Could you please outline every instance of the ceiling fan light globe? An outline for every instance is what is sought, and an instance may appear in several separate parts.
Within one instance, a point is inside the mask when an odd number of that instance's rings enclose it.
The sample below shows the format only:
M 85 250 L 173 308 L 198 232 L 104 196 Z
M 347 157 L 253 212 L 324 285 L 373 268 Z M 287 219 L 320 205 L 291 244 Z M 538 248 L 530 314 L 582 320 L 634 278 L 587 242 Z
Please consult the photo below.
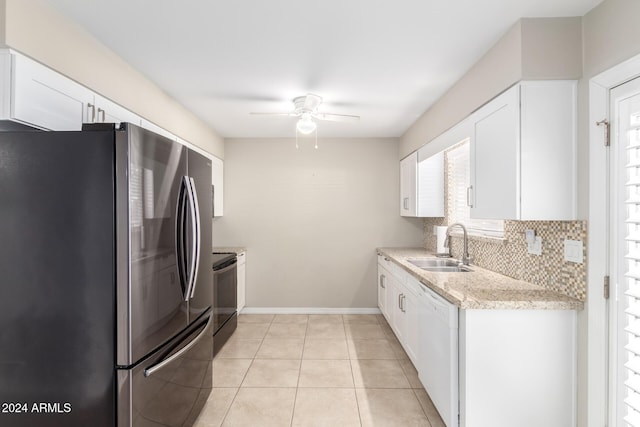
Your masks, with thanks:
M 310 117 L 304 117 L 297 121 L 296 127 L 298 131 L 299 132 L 306 135 L 311 133 L 316 130 L 317 125 L 316 124 Z

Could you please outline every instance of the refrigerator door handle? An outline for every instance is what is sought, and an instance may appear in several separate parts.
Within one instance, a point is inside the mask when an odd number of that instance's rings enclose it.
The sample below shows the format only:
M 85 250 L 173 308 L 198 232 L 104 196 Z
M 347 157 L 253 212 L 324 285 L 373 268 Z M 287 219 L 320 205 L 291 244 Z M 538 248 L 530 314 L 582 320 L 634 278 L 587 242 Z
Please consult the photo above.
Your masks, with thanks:
M 177 352 L 156 364 L 144 370 L 144 376 L 148 377 L 152 375 L 159 370 L 171 363 L 175 360 L 183 355 L 202 339 L 202 337 L 209 333 L 209 327 L 211 323 L 214 315 L 210 312 L 208 319 L 204 328 L 191 342 Z
M 193 230 L 193 235 L 195 243 L 194 249 L 194 253 L 192 258 L 193 262 L 193 272 L 190 298 L 194 297 L 195 290 L 196 286 L 201 253 L 201 221 L 199 213 L 199 206 L 195 183 L 192 177 L 189 178 L 191 184 L 192 196 L 192 202 L 193 216 L 195 219 Z
M 188 299 L 190 290 L 188 273 L 186 265 L 187 261 L 185 238 L 186 215 L 188 192 L 188 180 L 185 175 L 181 181 L 176 208 L 176 254 L 178 275 L 183 294 L 183 298 L 186 302 Z
M 188 281 L 187 291 L 185 295 L 185 301 L 192 297 L 195 284 L 197 262 L 199 233 L 199 218 L 197 210 L 197 205 L 195 201 L 195 191 L 193 187 L 194 183 L 192 178 L 188 177 L 185 177 L 189 206 L 188 210 L 190 215 L 191 225 L 191 233 L 190 240 L 191 246 L 189 262 Z

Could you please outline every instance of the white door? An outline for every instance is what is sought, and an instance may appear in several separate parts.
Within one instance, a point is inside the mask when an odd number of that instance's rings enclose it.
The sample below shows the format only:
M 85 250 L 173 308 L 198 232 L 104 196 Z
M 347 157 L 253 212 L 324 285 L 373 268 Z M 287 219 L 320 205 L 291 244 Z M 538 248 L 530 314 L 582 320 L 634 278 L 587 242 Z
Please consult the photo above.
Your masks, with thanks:
M 611 240 L 610 261 L 611 265 L 610 332 L 611 339 L 610 352 L 611 369 L 610 382 L 610 420 L 612 425 L 625 426 L 640 426 L 640 78 L 611 90 L 611 101 L 612 135 L 610 172 L 611 180 Z

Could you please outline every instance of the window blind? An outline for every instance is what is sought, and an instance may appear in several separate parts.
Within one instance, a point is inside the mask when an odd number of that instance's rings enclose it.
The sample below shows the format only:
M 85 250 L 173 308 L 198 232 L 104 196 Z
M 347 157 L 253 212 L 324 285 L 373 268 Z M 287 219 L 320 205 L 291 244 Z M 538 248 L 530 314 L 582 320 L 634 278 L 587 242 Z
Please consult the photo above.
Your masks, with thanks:
M 630 426 L 640 426 L 640 113 L 630 114 L 631 121 L 622 125 L 627 128 L 626 149 L 626 213 L 626 272 L 625 276 L 626 286 L 625 296 L 626 302 L 625 314 L 626 318 L 626 343 L 625 348 L 627 355 L 625 366 L 627 373 L 625 383 L 627 394 L 624 400 L 628 410 L 624 419 Z M 622 116 L 621 120 L 625 120 Z
M 470 218 L 470 209 L 467 203 L 467 189 L 470 184 L 470 143 L 468 138 L 460 143 L 447 150 L 445 154 L 446 158 L 448 176 L 449 218 L 449 224 L 456 222 L 464 224 L 470 234 L 480 236 L 501 238 L 504 234 L 504 220 L 480 220 Z

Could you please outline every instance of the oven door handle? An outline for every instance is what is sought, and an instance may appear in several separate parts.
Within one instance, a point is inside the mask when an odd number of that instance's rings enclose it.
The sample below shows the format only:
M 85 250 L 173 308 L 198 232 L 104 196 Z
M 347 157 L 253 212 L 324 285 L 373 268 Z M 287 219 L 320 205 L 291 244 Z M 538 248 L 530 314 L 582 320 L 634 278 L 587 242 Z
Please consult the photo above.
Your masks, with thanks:
M 148 377 L 152 375 L 157 371 L 161 369 L 171 363 L 175 360 L 183 355 L 202 339 L 202 337 L 208 334 L 209 328 L 212 322 L 213 318 L 213 314 L 211 312 L 204 328 L 191 342 L 181 349 L 169 357 L 150 367 L 144 370 L 144 376 Z
M 237 267 L 237 260 L 234 260 L 233 263 L 219 270 L 214 270 L 214 274 L 221 274 L 226 272 L 232 269 Z

